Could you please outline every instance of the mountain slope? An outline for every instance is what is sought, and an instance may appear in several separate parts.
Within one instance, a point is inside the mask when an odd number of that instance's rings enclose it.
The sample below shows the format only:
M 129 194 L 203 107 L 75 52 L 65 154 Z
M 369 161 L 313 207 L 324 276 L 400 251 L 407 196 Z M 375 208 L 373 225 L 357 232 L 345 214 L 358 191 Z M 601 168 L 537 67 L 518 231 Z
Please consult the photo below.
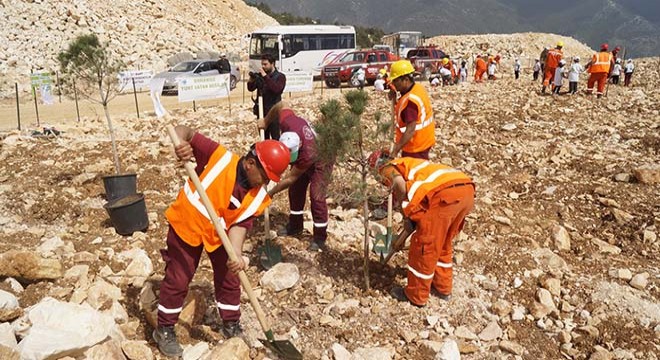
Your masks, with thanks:
M 567 0 L 543 1 L 533 0 L 414 0 L 403 2 L 391 0 L 339 0 L 332 2 L 317 0 L 260 0 L 272 7 L 274 11 L 284 11 L 320 19 L 326 22 L 338 22 L 369 26 L 379 26 L 388 32 L 402 30 L 418 30 L 429 36 L 449 34 L 508 33 L 530 31 L 556 33 L 574 37 L 595 48 L 603 41 L 625 46 L 629 56 L 640 57 L 660 54 L 660 3 L 656 0 L 585 0 L 581 1 Z

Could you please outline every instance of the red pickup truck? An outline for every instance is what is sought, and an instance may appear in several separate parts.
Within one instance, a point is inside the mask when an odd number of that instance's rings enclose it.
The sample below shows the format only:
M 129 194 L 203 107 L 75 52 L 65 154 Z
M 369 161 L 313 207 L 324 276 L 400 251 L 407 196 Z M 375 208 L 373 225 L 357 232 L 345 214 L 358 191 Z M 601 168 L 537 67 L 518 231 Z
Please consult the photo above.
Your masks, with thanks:
M 385 50 L 375 49 L 365 49 L 361 50 L 351 51 L 337 56 L 330 64 L 325 65 L 322 69 L 321 75 L 327 86 L 332 88 L 339 87 L 342 82 L 350 82 L 354 71 L 366 64 L 366 81 L 372 84 L 376 79 L 380 69 L 385 68 L 389 69 L 392 63 L 399 60 L 397 56 Z
M 415 68 L 416 72 L 420 73 L 424 79 L 429 79 L 431 75 L 439 72 L 439 70 L 442 66 L 442 60 L 446 55 L 443 51 L 439 49 L 434 44 L 429 46 L 422 46 L 409 50 L 407 54 L 407 57 Z

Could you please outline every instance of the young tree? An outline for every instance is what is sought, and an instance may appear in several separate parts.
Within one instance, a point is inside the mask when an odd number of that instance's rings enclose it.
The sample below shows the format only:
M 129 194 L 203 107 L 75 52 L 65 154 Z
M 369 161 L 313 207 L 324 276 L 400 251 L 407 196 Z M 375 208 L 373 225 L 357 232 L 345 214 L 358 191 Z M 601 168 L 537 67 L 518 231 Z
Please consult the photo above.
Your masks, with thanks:
M 343 194 L 334 194 L 338 198 L 350 199 L 354 202 L 362 205 L 364 232 L 364 257 L 363 268 L 366 288 L 370 289 L 369 272 L 369 201 L 378 195 L 368 187 L 368 177 L 371 171 L 368 161 L 370 150 L 375 150 L 379 144 L 385 142 L 390 131 L 391 124 L 386 120 L 382 121 L 380 112 L 374 113 L 374 122 L 361 120 L 368 103 L 368 93 L 364 91 L 354 90 L 345 94 L 345 105 L 335 99 L 326 101 L 320 108 L 322 117 L 314 126 L 315 130 L 318 135 L 317 141 L 318 151 L 321 157 L 335 162 L 348 172 L 349 180 L 344 183 L 351 186 L 342 188 Z
M 116 174 L 120 174 L 121 170 L 112 123 L 108 109 L 108 104 L 121 90 L 118 85 L 118 74 L 124 67 L 124 62 L 111 58 L 107 43 L 101 43 L 95 34 L 79 35 L 70 43 L 67 49 L 59 54 L 58 58 L 66 84 L 70 86 L 75 84 L 82 95 L 91 101 L 102 104 L 110 134 Z

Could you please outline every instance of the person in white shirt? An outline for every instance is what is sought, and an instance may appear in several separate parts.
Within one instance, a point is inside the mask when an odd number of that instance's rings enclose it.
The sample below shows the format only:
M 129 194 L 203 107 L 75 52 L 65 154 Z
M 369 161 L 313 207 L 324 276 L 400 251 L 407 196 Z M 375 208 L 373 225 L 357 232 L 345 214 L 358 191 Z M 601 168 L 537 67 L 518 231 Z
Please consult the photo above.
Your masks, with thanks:
M 564 67 L 566 63 L 565 62 L 564 60 L 560 60 L 559 64 L 556 70 L 555 71 L 553 82 L 553 95 L 559 95 L 560 93 L 560 89 L 563 84 L 563 79 L 565 76 L 565 71 Z
M 355 75 L 358 82 L 358 89 L 362 90 L 366 81 L 366 71 L 367 65 L 363 65 L 356 71 Z
M 385 88 L 385 81 L 383 78 L 382 74 L 378 74 L 377 77 L 378 78 L 374 81 L 374 85 L 375 91 L 380 92 L 384 92 Z
M 460 82 L 463 83 L 467 81 L 467 63 L 464 59 L 461 63 L 460 74 Z
M 443 86 L 449 85 L 452 79 L 451 76 L 451 71 L 448 69 L 444 67 L 441 67 L 439 71 L 440 75 L 442 78 Z
M 576 94 L 578 90 L 579 75 L 585 70 L 580 63 L 580 57 L 576 56 L 573 61 L 573 63 L 570 68 L 568 73 L 569 87 L 569 94 Z
M 517 58 L 515 59 L 514 68 L 515 80 L 519 79 L 520 72 L 521 68 L 521 63 L 519 59 Z
M 624 76 L 625 74 L 624 82 L 624 86 L 629 86 L 631 82 L 632 76 L 635 68 L 632 59 L 627 59 L 626 66 L 625 64 L 624 71 Z
M 491 80 L 496 80 L 495 74 L 497 65 L 495 61 L 491 61 L 488 65 L 488 79 Z
M 541 64 L 538 58 L 537 60 L 536 58 L 535 63 L 533 69 L 533 80 L 536 81 L 538 80 L 539 74 L 541 70 Z
M 617 85 L 619 84 L 619 81 L 622 68 L 621 65 L 621 60 L 617 59 L 615 64 L 610 75 L 610 76 L 612 80 L 612 84 Z

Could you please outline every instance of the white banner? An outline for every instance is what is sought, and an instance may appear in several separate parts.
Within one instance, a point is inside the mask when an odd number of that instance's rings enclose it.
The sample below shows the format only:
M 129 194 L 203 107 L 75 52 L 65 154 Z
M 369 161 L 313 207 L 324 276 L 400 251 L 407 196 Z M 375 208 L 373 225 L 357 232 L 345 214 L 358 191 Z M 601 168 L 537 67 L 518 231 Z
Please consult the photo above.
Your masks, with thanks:
M 39 87 L 41 97 L 43 105 L 51 105 L 55 102 L 54 98 L 52 94 L 52 86 L 49 84 L 44 84 Z
M 206 76 L 191 76 L 178 78 L 178 102 L 187 102 L 197 100 L 217 99 L 218 98 L 228 97 L 230 92 L 230 74 L 225 74 Z
M 157 78 L 151 80 L 149 85 L 150 89 L 150 95 L 154 106 L 154 110 L 158 118 L 163 117 L 167 112 L 163 106 L 160 99 L 165 80 L 164 78 Z
M 136 90 L 146 89 L 150 88 L 150 81 L 154 74 L 152 70 L 129 70 L 120 72 L 119 77 L 119 88 L 123 91 L 132 91 L 133 87 L 133 83 L 132 81 L 134 78 Z
M 286 77 L 286 85 L 283 92 L 303 92 L 312 91 L 313 87 L 313 77 L 311 73 L 301 72 L 293 72 L 289 73 L 285 73 Z

